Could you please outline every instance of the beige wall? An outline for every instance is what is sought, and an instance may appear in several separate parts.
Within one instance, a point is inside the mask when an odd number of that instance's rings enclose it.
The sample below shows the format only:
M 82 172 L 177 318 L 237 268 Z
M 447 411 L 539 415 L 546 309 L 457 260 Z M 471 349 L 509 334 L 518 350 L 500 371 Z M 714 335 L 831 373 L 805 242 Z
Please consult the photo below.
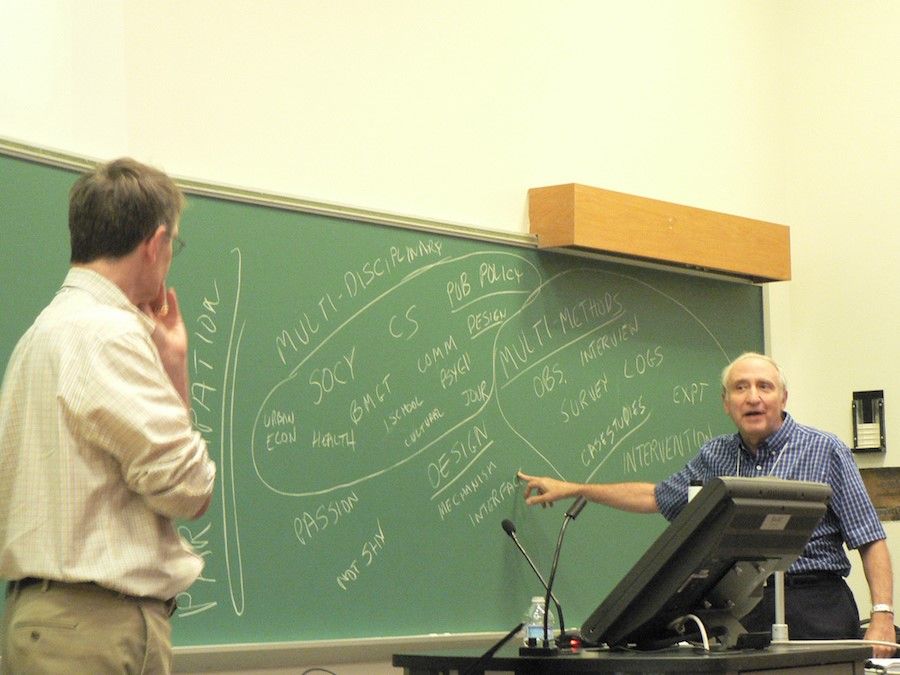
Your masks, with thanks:
M 781 2 L 784 32 L 782 68 L 787 81 L 785 115 L 780 125 L 784 156 L 784 222 L 792 226 L 793 281 L 772 289 L 773 305 L 779 305 L 779 316 L 772 318 L 771 352 L 787 368 L 790 386 L 789 409 L 802 422 L 832 431 L 852 445 L 851 399 L 853 391 L 879 389 L 886 391 L 887 456 L 859 456 L 860 466 L 900 465 L 900 360 L 896 356 L 900 331 L 900 271 L 897 266 L 900 232 L 900 92 L 890 73 L 900 67 L 900 46 L 891 36 L 900 32 L 900 2 Z M 858 555 L 850 555 L 855 565 L 850 581 L 863 613 L 871 606 Z M 900 567 L 900 525 L 886 523 L 896 572 Z
M 900 45 L 900 2 L 869 0 L 684 0 L 680 2 L 588 0 L 458 0 L 449 3 L 406 0 L 319 2 L 308 0 L 93 1 L 0 2 L 0 136 L 98 158 L 129 153 L 184 177 L 496 230 L 525 232 L 527 188 L 572 181 L 788 224 L 791 228 L 794 279 L 767 287 L 769 350 L 789 371 L 790 409 L 801 422 L 831 430 L 850 443 L 850 392 L 861 389 L 886 390 L 888 454 L 861 460 L 866 465 L 900 465 L 900 360 L 895 355 L 900 317 L 900 275 L 897 270 L 900 155 Z M 851 581 L 865 608 L 865 585 L 856 570 Z M 893 557 L 900 563 L 897 526 L 890 523 Z

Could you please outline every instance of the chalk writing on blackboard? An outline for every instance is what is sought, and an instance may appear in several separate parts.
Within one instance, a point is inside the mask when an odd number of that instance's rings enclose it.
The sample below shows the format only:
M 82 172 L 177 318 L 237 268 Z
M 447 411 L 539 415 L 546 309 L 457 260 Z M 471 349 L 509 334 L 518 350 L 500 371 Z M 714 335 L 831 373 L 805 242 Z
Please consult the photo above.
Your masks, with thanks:
M 628 276 L 575 267 L 543 280 L 539 269 L 517 253 L 490 251 L 432 260 L 441 250 L 440 243 L 422 242 L 405 253 L 396 248 L 351 270 L 337 272 L 312 307 L 287 309 L 273 340 L 278 361 L 291 369 L 271 386 L 258 408 L 249 449 L 259 483 L 277 496 L 324 500 L 294 516 L 293 535 L 301 545 L 309 545 L 360 505 L 354 486 L 378 479 L 434 449 L 422 463 L 424 480 L 440 521 L 462 508 L 474 528 L 516 493 L 513 481 L 497 476 L 493 453 L 498 422 L 520 438 L 552 473 L 584 480 L 594 479 L 612 456 L 622 456 L 626 473 L 684 456 L 712 434 L 708 428 L 687 428 L 636 443 L 629 443 L 653 417 L 702 397 L 709 384 L 695 381 L 692 371 L 680 369 L 651 315 L 660 301 L 682 310 L 694 334 L 725 353 L 712 332 L 686 308 L 660 290 Z M 236 377 L 245 322 L 241 322 L 242 252 L 234 248 L 234 297 L 225 300 L 215 279 L 196 319 L 193 390 L 195 423 L 219 448 L 224 540 L 228 587 L 235 614 L 242 614 L 244 598 L 240 534 L 233 472 L 235 443 L 231 410 L 241 389 Z M 371 566 L 388 539 L 379 521 L 375 532 L 333 576 L 339 588 L 349 590 Z M 543 441 L 549 428 L 569 449 L 569 460 L 550 455 Z M 204 347 L 227 340 L 226 361 L 220 368 L 204 358 Z M 220 405 L 218 434 L 206 417 L 214 400 Z M 524 417 L 513 403 L 528 400 Z M 670 400 L 660 399 L 658 391 L 672 392 Z M 218 313 L 222 302 L 229 302 L 229 311 Z

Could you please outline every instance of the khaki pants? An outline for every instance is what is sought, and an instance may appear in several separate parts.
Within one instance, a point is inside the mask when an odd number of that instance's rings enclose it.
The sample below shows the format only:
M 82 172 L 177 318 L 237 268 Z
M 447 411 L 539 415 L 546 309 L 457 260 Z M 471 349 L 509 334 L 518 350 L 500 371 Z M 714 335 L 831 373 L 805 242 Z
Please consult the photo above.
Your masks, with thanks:
M 171 674 L 172 651 L 169 607 L 161 600 L 128 597 L 92 584 L 65 584 L 53 582 L 43 582 L 20 588 L 13 585 L 7 599 L 2 638 L 2 672 L 8 675 L 54 674 L 79 675 L 132 674 Z

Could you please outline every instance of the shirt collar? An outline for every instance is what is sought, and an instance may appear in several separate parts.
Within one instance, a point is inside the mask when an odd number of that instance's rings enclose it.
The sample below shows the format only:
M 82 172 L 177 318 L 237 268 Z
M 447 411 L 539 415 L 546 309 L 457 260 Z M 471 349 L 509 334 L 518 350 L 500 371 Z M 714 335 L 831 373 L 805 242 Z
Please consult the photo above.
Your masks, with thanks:
M 758 447 L 758 454 L 767 454 L 780 451 L 786 446 L 796 424 L 791 415 L 785 411 L 783 414 L 783 422 L 780 428 L 760 443 Z M 735 439 L 742 451 L 748 454 L 751 454 L 743 441 L 739 432 L 735 434 Z
M 82 267 L 71 267 L 68 272 L 62 285 L 62 289 L 71 288 L 77 289 L 87 292 L 102 304 L 112 306 L 129 312 L 136 315 L 148 332 L 152 333 L 155 328 L 155 321 L 137 308 L 127 297 L 120 287 L 104 276 L 92 270 Z

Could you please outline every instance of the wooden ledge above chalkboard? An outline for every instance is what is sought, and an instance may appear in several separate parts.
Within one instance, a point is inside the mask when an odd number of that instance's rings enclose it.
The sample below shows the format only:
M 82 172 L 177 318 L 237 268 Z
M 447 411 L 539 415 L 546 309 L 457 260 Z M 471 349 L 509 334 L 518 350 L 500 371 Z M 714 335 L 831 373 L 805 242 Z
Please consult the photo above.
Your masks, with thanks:
M 784 281 L 791 279 L 789 227 L 781 225 L 572 183 L 554 186 L 531 188 L 529 192 L 530 233 L 537 235 L 539 248 L 564 248 L 630 258 L 667 265 L 696 269 L 749 279 L 756 282 Z

